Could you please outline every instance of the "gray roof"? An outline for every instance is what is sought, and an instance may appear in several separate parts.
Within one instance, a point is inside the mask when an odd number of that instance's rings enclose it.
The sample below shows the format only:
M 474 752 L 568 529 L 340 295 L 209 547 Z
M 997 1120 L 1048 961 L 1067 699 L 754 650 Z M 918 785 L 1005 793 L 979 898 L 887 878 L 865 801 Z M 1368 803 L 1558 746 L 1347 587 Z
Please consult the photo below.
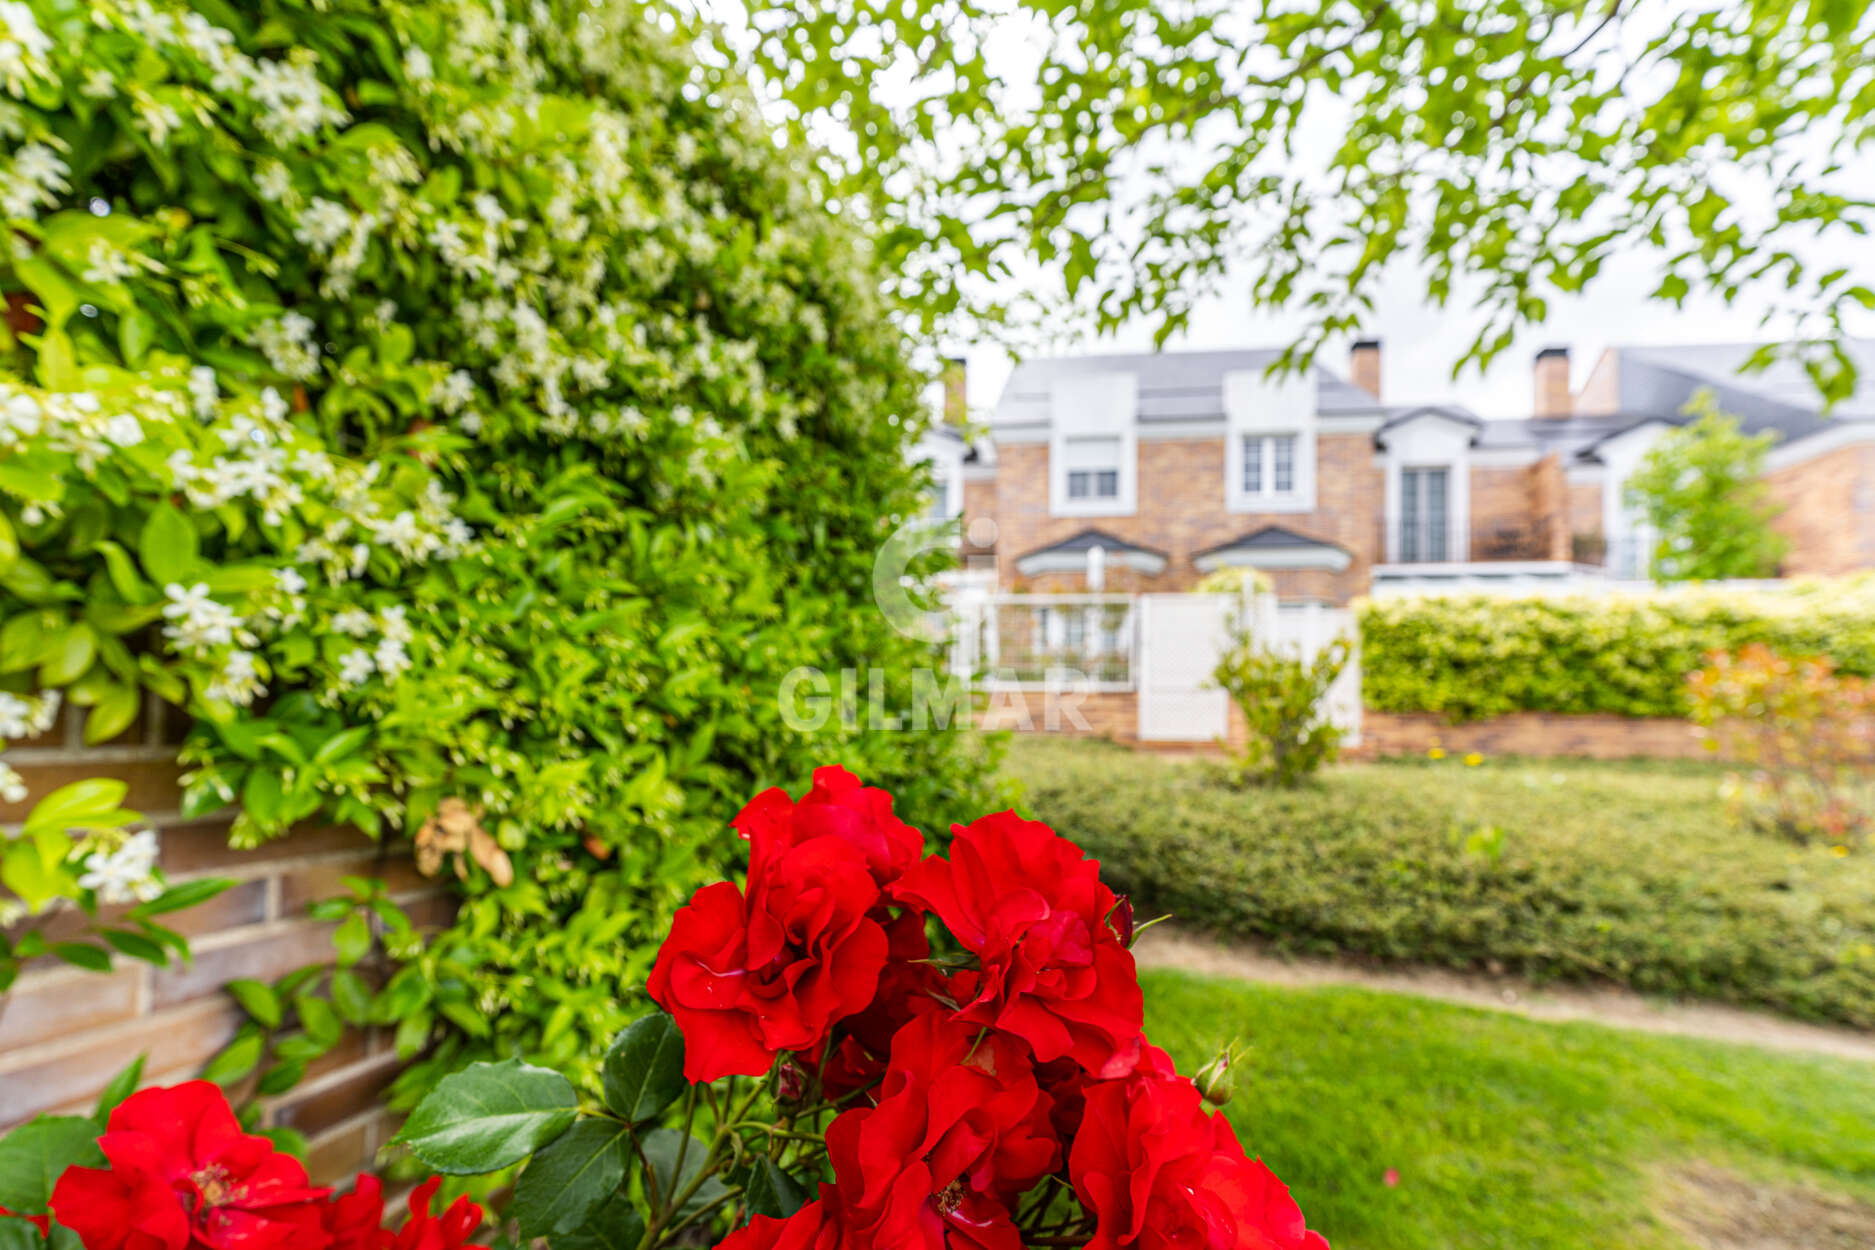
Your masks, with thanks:
M 1050 387 L 1059 379 L 1092 373 L 1119 372 L 1135 375 L 1138 385 L 1140 422 L 1217 419 L 1223 414 L 1223 380 L 1226 373 L 1268 369 L 1282 353 L 1277 349 L 1224 350 L 1092 355 L 1028 360 L 1015 367 L 1003 391 L 992 423 L 998 425 L 1044 423 L 1050 419 Z M 1375 397 L 1343 378 L 1318 367 L 1311 370 L 1316 381 L 1318 412 L 1369 412 L 1382 407 Z
M 1167 559 L 1167 552 L 1128 541 L 1098 528 L 1088 527 L 1063 540 L 1023 553 L 1021 559 L 1043 554 L 1068 553 L 1083 553 L 1097 547 L 1109 552 L 1118 553 L 1135 552 Z
M 1267 524 L 1227 542 L 1194 553 L 1194 558 L 1230 550 L 1291 550 L 1299 548 L 1345 550 L 1339 544 L 1304 534 L 1280 525 Z
M 1745 433 L 1770 432 L 1778 443 L 1798 440 L 1850 421 L 1875 420 L 1875 339 L 1851 339 L 1843 345 L 1858 366 L 1858 391 L 1825 415 L 1820 395 L 1798 362 L 1782 359 L 1758 374 L 1738 372 L 1760 344 L 1709 344 L 1674 347 L 1617 347 L 1617 412 L 1562 418 L 1532 418 L 1488 421 L 1475 445 L 1486 448 L 1535 448 L 1541 455 L 1554 451 L 1581 462 L 1596 463 L 1600 444 L 1621 433 L 1656 420 L 1679 426 L 1691 420 L 1684 409 L 1700 390 L 1711 390 L 1721 411 L 1737 417 Z

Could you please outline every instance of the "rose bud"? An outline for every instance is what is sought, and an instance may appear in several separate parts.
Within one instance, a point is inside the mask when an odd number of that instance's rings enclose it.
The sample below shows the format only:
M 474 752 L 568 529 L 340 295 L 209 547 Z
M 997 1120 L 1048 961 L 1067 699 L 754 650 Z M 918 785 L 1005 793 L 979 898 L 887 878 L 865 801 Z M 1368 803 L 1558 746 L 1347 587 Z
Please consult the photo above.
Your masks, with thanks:
M 1204 1101 L 1214 1106 L 1222 1107 L 1230 1101 L 1234 1094 L 1236 1058 L 1232 1046 L 1228 1046 L 1211 1061 L 1198 1071 L 1193 1080 Z
M 1134 911 L 1128 895 L 1119 895 L 1107 918 L 1107 923 L 1124 947 L 1131 947 L 1135 931 Z
M 777 1070 L 776 1100 L 783 1104 L 799 1104 L 805 1100 L 810 1076 L 791 1056 L 783 1059 Z

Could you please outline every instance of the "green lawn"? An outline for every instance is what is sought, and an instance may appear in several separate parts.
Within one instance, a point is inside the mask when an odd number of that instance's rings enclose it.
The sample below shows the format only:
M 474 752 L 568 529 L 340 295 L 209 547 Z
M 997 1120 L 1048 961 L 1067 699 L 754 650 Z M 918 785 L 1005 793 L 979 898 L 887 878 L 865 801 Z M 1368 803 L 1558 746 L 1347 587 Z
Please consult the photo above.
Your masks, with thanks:
M 1213 763 L 1152 756 L 1097 742 L 1018 737 L 1004 767 L 1025 793 L 1020 810 L 1050 823 L 1101 860 L 1106 881 L 1134 897 L 1142 914 L 1170 912 L 1184 925 L 1264 940 L 1280 949 L 1357 958 L 1512 971 L 1533 977 L 1615 982 L 1650 993 L 1734 1001 L 1804 1017 L 1875 1027 L 1875 853 L 1844 858 L 1732 826 L 1719 796 L 1720 771 L 1703 765 L 1532 760 L 1402 761 L 1339 766 L 1297 792 L 1238 791 L 1223 784 Z
M 1547 1024 L 1408 997 L 1348 989 L 1299 990 L 1216 982 L 1176 973 L 1145 974 L 1148 1034 L 1190 1072 L 1234 1036 L 1253 1047 L 1228 1110 L 1243 1140 L 1290 1184 L 1311 1221 L 1338 1250 L 1634 1250 L 1688 1246 L 1662 1219 L 1666 1193 L 1681 1168 L 1710 1163 L 1753 1182 L 1806 1182 L 1867 1201 L 1875 1198 L 1875 1066 L 1774 1054 L 1748 1048 L 1632 1034 L 1591 1025 Z M 1799 1220 L 1781 1240 L 1717 1243 L 1810 1250 L 1868 1242 L 1828 1240 Z M 1388 1168 L 1400 1173 L 1397 1188 L 1383 1184 Z

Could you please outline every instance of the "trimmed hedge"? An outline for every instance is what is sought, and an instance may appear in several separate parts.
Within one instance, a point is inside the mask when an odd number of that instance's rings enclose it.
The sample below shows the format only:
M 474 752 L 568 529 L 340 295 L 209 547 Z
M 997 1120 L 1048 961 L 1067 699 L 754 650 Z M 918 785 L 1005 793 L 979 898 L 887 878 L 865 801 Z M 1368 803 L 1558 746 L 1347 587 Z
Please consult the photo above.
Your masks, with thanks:
M 1103 864 L 1103 879 L 1132 896 L 1140 918 L 1168 912 L 1183 926 L 1266 941 L 1285 951 L 1513 972 L 1535 979 L 1608 981 L 1637 990 L 1769 1007 L 1799 1017 L 1875 1027 L 1875 856 L 1839 857 L 1733 829 L 1724 818 L 1715 770 L 1698 764 L 1400 762 L 1341 768 L 1313 789 L 1245 795 L 1224 785 L 1214 764 L 1160 760 L 1102 744 L 1018 740 L 1006 766 L 1027 788 L 1022 810 L 1071 836 Z
M 1753 591 L 1688 590 L 1641 596 L 1510 597 L 1493 595 L 1394 598 L 1367 601 L 1359 607 L 1365 704 L 1383 712 L 1438 712 L 1456 722 L 1514 712 L 1607 713 L 1638 717 L 1685 717 L 1689 711 L 1684 682 L 1710 652 L 1760 642 L 1786 655 L 1827 655 L 1841 672 L 1875 677 L 1875 581 L 1861 578 L 1793 583 L 1788 589 Z

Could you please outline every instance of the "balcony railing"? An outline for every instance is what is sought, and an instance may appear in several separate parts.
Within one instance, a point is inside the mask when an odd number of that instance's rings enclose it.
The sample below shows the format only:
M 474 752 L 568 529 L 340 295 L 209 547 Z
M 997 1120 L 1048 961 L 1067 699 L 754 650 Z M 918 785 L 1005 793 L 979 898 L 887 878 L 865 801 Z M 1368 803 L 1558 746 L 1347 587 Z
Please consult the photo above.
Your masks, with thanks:
M 1468 550 L 1460 550 L 1444 520 L 1409 522 L 1397 518 L 1382 521 L 1380 546 L 1386 564 L 1438 564 L 1456 562 L 1531 562 L 1551 559 L 1542 526 L 1530 523 L 1506 523 L 1470 533 Z
M 995 595 L 975 606 L 965 625 L 963 664 L 986 673 L 993 680 L 1039 683 L 1068 679 L 1113 687 L 1129 687 L 1134 679 L 1135 631 L 1135 601 L 1131 595 Z

